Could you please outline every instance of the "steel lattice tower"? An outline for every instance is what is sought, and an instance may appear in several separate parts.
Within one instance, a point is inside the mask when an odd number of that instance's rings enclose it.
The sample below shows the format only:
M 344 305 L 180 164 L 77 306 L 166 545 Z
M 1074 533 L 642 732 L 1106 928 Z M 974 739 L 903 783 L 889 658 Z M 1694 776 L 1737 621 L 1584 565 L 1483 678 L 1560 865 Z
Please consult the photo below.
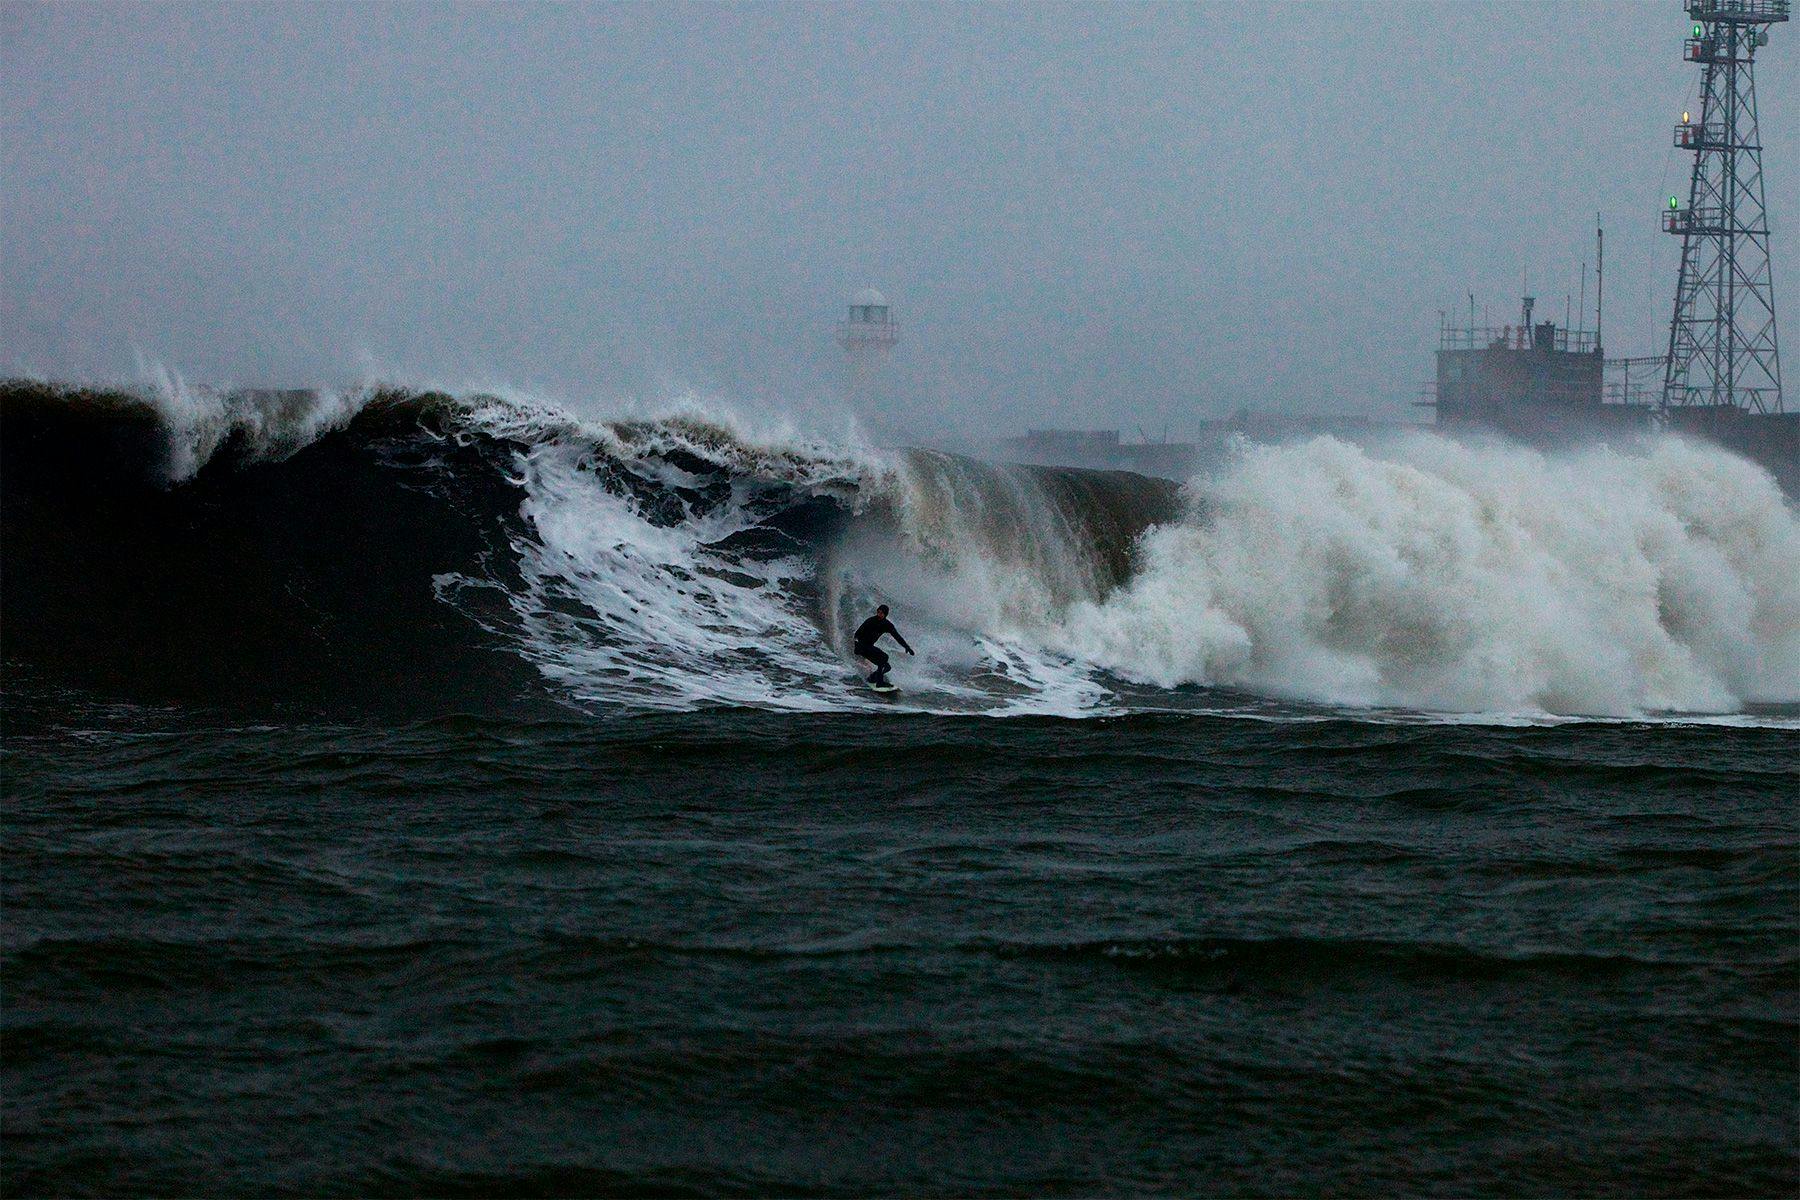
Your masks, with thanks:
M 1685 58 L 1704 67 L 1698 123 L 1686 113 L 1674 133 L 1674 144 L 1695 154 L 1686 209 L 1672 196 L 1663 228 L 1682 237 L 1681 264 L 1664 377 L 1663 406 L 1728 406 L 1765 413 L 1782 411 L 1782 391 L 1753 65 L 1756 50 L 1768 42 L 1767 26 L 1789 20 L 1790 0 L 1690 0 L 1691 34 L 1685 44 Z

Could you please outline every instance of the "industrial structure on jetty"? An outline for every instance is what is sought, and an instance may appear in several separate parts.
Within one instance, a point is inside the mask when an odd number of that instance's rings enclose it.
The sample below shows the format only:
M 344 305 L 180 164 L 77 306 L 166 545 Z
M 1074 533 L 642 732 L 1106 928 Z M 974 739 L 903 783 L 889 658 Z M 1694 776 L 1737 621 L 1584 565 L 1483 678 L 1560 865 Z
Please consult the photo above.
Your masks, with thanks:
M 1681 238 L 1680 264 L 1666 346 L 1660 354 L 1608 358 L 1603 343 L 1605 233 L 1597 227 L 1592 328 L 1587 327 L 1587 278 L 1583 267 L 1580 305 L 1559 324 L 1538 310 L 1536 297 L 1522 296 L 1517 322 L 1497 325 L 1477 320 L 1475 298 L 1469 297 L 1466 322 L 1441 312 L 1435 376 L 1420 404 L 1434 410 L 1436 427 L 1455 432 L 1490 432 L 1539 446 L 1663 429 L 1709 439 L 1768 468 L 1790 496 L 1800 497 L 1800 414 L 1784 404 L 1754 73 L 1756 54 L 1769 43 L 1769 27 L 1790 20 L 1790 0 L 1690 0 L 1683 56 L 1702 71 L 1698 112 L 1684 112 L 1672 132 L 1673 146 L 1693 156 L 1687 196 L 1671 195 L 1660 215 L 1662 229 Z M 1116 431 L 1035 430 L 999 443 L 1005 457 L 1026 461 L 1135 470 L 1179 477 L 1220 453 L 1234 434 L 1259 440 L 1326 432 L 1351 435 L 1376 431 L 1373 422 L 1253 416 L 1242 412 L 1235 418 L 1205 423 L 1198 442 L 1123 442 Z
M 1687 197 L 1671 196 L 1661 214 L 1662 229 L 1682 239 L 1680 265 L 1666 348 L 1662 355 L 1607 359 L 1603 348 L 1604 234 L 1597 231 L 1594 328 L 1585 329 L 1586 280 L 1576 329 L 1534 316 L 1535 297 L 1524 296 L 1517 325 L 1478 327 L 1471 296 L 1467 326 L 1441 320 L 1435 384 L 1428 400 L 1440 428 L 1489 430 L 1536 444 L 1559 444 L 1573 437 L 1661 428 L 1708 438 L 1767 466 L 1791 494 L 1800 494 L 1800 414 L 1784 405 L 1754 73 L 1755 54 L 1769 42 L 1768 27 L 1789 20 L 1791 0 L 1693 0 L 1683 58 L 1702 70 L 1699 112 L 1684 112 L 1672 135 L 1674 146 L 1693 155 Z M 1640 376 L 1654 370 L 1661 383 L 1652 397 Z

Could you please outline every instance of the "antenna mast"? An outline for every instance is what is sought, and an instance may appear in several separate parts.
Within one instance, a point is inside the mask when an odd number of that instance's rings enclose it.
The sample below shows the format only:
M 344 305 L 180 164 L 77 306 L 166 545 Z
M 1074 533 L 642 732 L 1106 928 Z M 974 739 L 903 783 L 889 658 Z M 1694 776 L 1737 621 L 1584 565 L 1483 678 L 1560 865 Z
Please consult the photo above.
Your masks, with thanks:
M 1600 214 L 1596 213 L 1596 224 L 1597 255 L 1596 264 L 1596 304 L 1595 349 L 1602 352 L 1603 308 L 1604 235 L 1603 227 L 1600 223 Z

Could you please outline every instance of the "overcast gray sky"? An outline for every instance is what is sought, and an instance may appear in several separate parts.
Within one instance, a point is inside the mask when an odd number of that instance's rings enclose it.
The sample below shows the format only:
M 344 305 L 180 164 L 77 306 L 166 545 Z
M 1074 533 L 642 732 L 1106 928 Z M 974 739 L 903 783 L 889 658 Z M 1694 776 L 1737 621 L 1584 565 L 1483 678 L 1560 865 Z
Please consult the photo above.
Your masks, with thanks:
M 421 4 L 3 5 L 4 150 L 0 166 L 0 367 L 70 378 L 128 376 L 139 353 L 203 382 L 338 383 L 369 370 L 425 381 L 505 381 L 586 404 L 688 390 L 812 412 L 836 402 L 843 372 L 830 332 L 851 290 L 870 282 L 886 291 L 902 324 L 899 419 L 922 433 L 1064 424 L 1182 429 L 1240 406 L 1404 417 L 1430 367 L 1438 313 L 1477 300 L 1511 321 L 1524 272 L 1556 320 L 1591 251 L 1594 212 L 1608 225 L 1607 347 L 1615 354 L 1659 352 L 1672 295 L 1676 240 L 1657 230 L 1657 210 L 1688 169 L 1670 135 L 1698 75 L 1681 61 L 1682 5 L 1606 4 L 780 5 Z M 1758 67 L 1777 280 L 1790 345 L 1800 345 L 1800 29 L 1778 25 Z

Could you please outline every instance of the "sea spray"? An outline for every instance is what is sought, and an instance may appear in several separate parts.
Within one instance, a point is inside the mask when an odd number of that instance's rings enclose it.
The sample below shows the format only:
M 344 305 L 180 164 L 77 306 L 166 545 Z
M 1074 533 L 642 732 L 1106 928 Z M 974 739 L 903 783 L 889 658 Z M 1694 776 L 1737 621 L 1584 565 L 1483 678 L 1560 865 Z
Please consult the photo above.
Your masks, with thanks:
M 1327 437 L 1296 445 L 1246 448 L 1223 472 L 1190 485 L 1200 515 L 1153 530 L 1141 541 L 1139 572 L 1117 595 L 1074 605 L 1047 639 L 1070 654 L 1134 680 L 1160 685 L 1220 684 L 1315 701 L 1461 711 L 1611 714 L 1732 711 L 1751 701 L 1790 703 L 1800 696 L 1800 525 L 1765 472 L 1716 448 L 1664 437 L 1624 453 L 1601 447 L 1550 455 L 1501 444 L 1469 445 L 1421 433 L 1376 452 Z
M 277 460 L 292 455 L 327 433 L 343 427 L 384 391 L 375 387 L 335 389 L 266 389 L 234 390 L 190 385 L 176 370 L 139 357 L 137 393 L 145 398 L 158 414 L 167 439 L 167 456 L 161 467 L 162 482 L 178 483 L 189 479 L 228 445 L 250 462 Z

